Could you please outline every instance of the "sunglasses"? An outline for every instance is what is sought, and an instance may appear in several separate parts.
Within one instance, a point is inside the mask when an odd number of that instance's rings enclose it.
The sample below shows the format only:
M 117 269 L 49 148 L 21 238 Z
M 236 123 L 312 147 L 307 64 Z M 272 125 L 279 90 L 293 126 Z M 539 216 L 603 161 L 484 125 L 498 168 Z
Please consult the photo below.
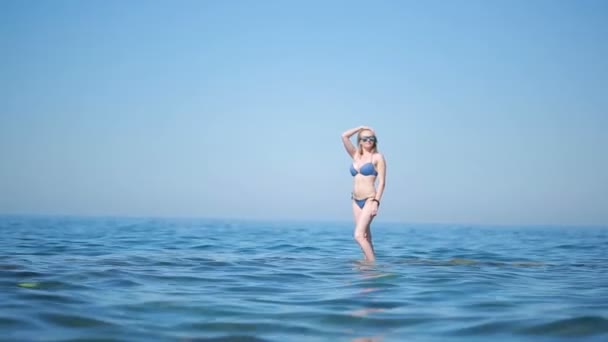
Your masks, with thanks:
M 374 136 L 365 136 L 367 137 L 362 137 L 360 140 L 360 141 L 365 142 L 369 141 L 374 142 L 376 142 L 376 137 Z

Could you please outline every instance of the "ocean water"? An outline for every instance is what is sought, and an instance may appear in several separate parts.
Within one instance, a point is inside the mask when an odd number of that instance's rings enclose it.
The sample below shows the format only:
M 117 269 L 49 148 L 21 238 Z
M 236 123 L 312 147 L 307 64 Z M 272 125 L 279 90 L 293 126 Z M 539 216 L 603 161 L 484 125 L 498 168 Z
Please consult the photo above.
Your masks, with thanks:
M 190 219 L 26 217 L 0 216 L 0 341 L 440 341 L 608 341 L 608 228 L 562 227 L 494 227 L 451 225 L 373 224 L 372 229 L 378 260 L 372 265 L 361 262 L 362 253 L 352 238 L 351 223 L 267 222 Z

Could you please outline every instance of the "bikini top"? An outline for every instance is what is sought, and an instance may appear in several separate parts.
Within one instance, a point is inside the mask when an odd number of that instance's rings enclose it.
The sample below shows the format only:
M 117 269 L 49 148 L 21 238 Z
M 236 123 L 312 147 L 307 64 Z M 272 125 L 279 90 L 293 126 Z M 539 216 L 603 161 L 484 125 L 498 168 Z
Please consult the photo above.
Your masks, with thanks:
M 350 169 L 351 174 L 354 178 L 359 172 L 360 174 L 365 176 L 376 175 L 378 174 L 374 167 L 374 166 L 371 160 L 367 163 L 362 165 L 358 171 L 355 169 L 353 164 L 351 164 Z M 373 154 L 372 156 L 372 161 L 373 159 Z

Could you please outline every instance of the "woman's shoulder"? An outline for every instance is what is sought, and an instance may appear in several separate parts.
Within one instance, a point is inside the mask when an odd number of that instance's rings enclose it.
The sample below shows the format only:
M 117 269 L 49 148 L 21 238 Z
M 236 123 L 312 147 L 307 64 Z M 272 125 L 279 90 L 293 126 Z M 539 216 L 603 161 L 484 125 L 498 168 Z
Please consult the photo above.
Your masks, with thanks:
M 381 160 L 384 160 L 384 155 L 380 152 L 374 152 L 372 156 L 372 160 L 375 162 L 377 162 Z

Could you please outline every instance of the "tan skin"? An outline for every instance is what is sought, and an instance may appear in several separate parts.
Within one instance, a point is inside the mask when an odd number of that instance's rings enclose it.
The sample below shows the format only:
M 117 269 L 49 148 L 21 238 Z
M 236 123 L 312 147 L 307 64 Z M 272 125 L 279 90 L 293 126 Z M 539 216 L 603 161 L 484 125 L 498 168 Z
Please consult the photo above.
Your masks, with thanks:
M 347 152 L 353 160 L 353 166 L 358 171 L 362 165 L 371 162 L 379 175 L 363 175 L 359 173 L 353 177 L 353 189 L 352 194 L 355 199 L 367 199 L 363 208 L 359 207 L 353 199 L 352 203 L 354 220 L 355 226 L 354 237 L 361 248 L 367 262 L 375 262 L 375 254 L 372 241 L 372 236 L 370 226 L 373 219 L 377 214 L 384 190 L 385 186 L 386 170 L 386 163 L 383 155 L 376 150 L 377 146 L 375 141 L 363 139 L 364 138 L 375 137 L 375 132 L 370 128 L 366 126 L 362 126 L 346 130 L 342 135 L 342 141 Z M 353 145 L 350 138 L 357 133 L 357 146 Z M 377 181 L 377 188 L 375 185 Z

